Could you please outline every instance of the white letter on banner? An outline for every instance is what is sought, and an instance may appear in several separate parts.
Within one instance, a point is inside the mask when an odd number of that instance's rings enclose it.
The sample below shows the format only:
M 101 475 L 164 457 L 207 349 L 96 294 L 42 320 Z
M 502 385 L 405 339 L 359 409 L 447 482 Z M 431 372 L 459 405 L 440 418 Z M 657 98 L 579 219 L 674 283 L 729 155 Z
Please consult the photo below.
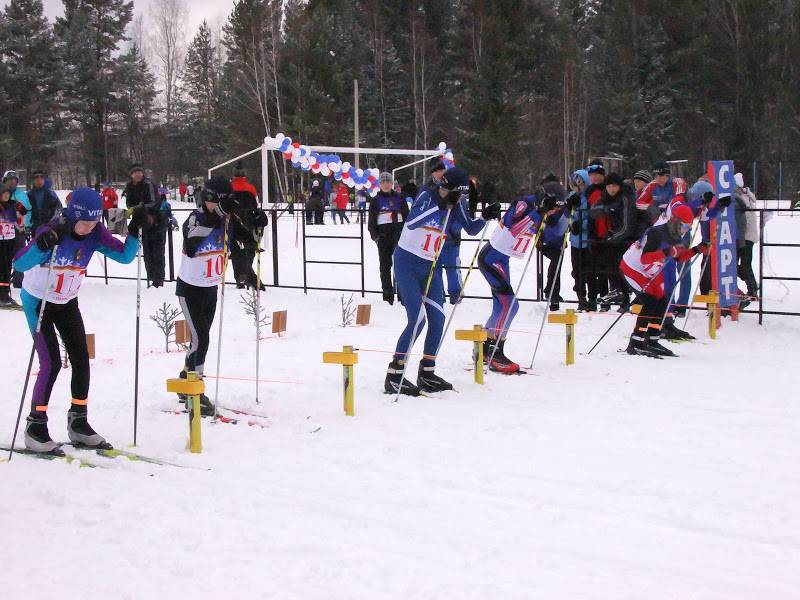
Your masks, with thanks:
M 733 252 L 729 249 L 726 248 L 721 250 L 720 256 L 721 260 L 720 270 L 723 272 L 727 271 L 733 262 Z
M 723 294 L 727 300 L 733 296 L 733 292 L 731 291 L 731 287 L 733 284 L 733 276 L 726 276 L 721 278 L 721 283 L 724 290 Z
M 719 169 L 718 174 L 718 191 L 724 191 L 730 189 L 729 178 L 729 164 L 722 164 Z
M 720 234 L 719 245 L 725 245 L 733 243 L 732 233 L 731 232 L 730 223 L 726 221 L 723 221 L 720 226 Z

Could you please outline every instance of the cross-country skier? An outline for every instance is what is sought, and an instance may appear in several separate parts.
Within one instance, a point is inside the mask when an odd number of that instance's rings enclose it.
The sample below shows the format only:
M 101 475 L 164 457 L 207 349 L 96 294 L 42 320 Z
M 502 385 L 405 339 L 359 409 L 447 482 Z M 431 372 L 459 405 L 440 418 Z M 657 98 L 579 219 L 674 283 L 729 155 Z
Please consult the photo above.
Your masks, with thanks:
M 412 206 L 393 257 L 396 281 L 407 315 L 408 322 L 397 343 L 394 358 L 389 365 L 384 385 L 385 392 L 418 396 L 420 391 L 431 392 L 450 390 L 452 385 L 434 373 L 436 356 L 444 325 L 444 293 L 441 262 L 433 263 L 452 223 L 458 222 L 471 236 L 477 233 L 487 224 L 483 218 L 471 219 L 468 214 L 467 197 L 469 186 L 468 173 L 459 167 L 449 168 L 435 187 L 425 187 Z M 416 386 L 404 378 L 404 366 L 413 342 L 425 327 L 426 315 L 428 326 Z M 449 222 L 445 223 L 449 210 Z
M 252 240 L 252 234 L 236 219 L 230 217 L 227 241 L 225 234 L 225 219 L 237 209 L 237 202 L 229 178 L 216 176 L 208 180 L 200 193 L 203 201 L 203 206 L 193 211 L 183 225 L 183 252 L 176 287 L 176 294 L 191 334 L 191 341 L 180 376 L 185 378 L 188 371 L 195 371 L 202 379 L 210 338 L 210 332 L 216 310 L 218 286 L 223 282 L 226 260 L 232 244 L 246 240 Z M 201 395 L 201 415 L 213 417 L 216 408 L 206 395 Z
M 37 452 L 63 454 L 49 435 L 47 413 L 50 396 L 61 366 L 60 349 L 56 329 L 64 344 L 72 367 L 71 406 L 68 412 L 67 429 L 70 441 L 78 445 L 95 448 L 111 448 L 110 444 L 89 425 L 87 418 L 90 370 L 84 325 L 78 303 L 78 295 L 89 263 L 95 251 L 123 264 L 131 263 L 138 252 L 140 228 L 146 220 L 145 210 L 137 209 L 133 213 L 124 244 L 113 236 L 100 221 L 102 214 L 102 197 L 90 188 L 79 188 L 74 191 L 69 206 L 47 224 L 39 228 L 33 241 L 15 256 L 14 268 L 25 272 L 21 297 L 30 332 L 35 332 L 42 299 L 46 300 L 40 331 L 34 339 L 40 365 L 33 391 L 31 409 L 25 432 L 25 444 L 28 449 Z M 54 261 L 50 257 L 57 246 Z
M 697 254 L 707 254 L 710 247 L 704 242 L 689 249 L 681 245 L 683 237 L 690 229 L 695 217 L 694 213 L 688 205 L 679 201 L 670 206 L 669 215 L 647 230 L 640 239 L 633 243 L 624 255 L 620 263 L 620 269 L 631 287 L 640 293 L 639 298 L 642 307 L 627 349 L 628 354 L 651 356 L 676 356 L 673 352 L 659 343 L 661 335 L 661 323 L 667 309 L 668 296 L 671 290 L 665 283 L 665 268 L 670 261 L 685 262 Z
M 558 182 L 547 182 L 534 194 L 513 201 L 487 243 L 478 255 L 478 267 L 491 287 L 493 302 L 493 310 L 485 325 L 489 336 L 484 347 L 484 359 L 488 362 L 491 370 L 506 373 L 519 372 L 519 365 L 505 356 L 504 347 L 508 331 L 519 307 L 511 284 L 509 258 L 524 258 L 528 251 L 533 251 L 533 244 L 543 220 L 549 226 L 556 227 L 563 210 L 566 192 Z

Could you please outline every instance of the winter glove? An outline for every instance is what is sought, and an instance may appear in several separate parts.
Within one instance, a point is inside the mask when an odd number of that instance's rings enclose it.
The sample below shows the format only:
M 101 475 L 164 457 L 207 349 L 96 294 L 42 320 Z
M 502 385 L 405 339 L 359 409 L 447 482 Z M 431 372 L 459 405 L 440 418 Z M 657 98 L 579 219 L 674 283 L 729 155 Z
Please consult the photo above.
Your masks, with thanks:
M 173 231 L 177 231 L 179 228 L 177 221 L 174 217 L 170 217 L 169 222 L 170 226 Z
M 720 199 L 720 203 L 719 201 L 721 207 L 725 208 L 729 207 L 731 203 L 731 196 L 726 196 L 721 198 Z
M 704 192 L 702 203 L 705 207 L 706 206 L 710 205 L 714 198 L 714 193 L 710 191 L 709 191 L 705 193 Z
M 709 244 L 705 242 L 703 242 L 691 248 L 697 254 L 702 254 L 707 257 L 710 253 L 711 248 Z
M 16 212 L 23 216 L 24 216 L 28 213 L 28 209 L 21 203 L 17 201 L 15 208 Z
M 36 244 L 39 249 L 46 252 L 51 251 L 58 245 L 62 243 L 67 232 L 67 226 L 65 221 L 61 220 L 50 229 L 39 234 L 36 238 Z
M 501 210 L 499 202 L 492 202 L 494 203 L 485 204 L 481 211 L 481 216 L 485 221 L 494 220 L 499 220 L 501 216 Z
M 581 200 L 580 196 L 577 192 L 573 192 L 567 197 L 566 202 L 567 206 L 572 210 L 576 209 L 580 206 Z
M 268 218 L 267 214 L 264 210 L 260 209 L 255 209 L 253 212 L 253 223 L 256 229 L 262 229 L 266 227 L 268 223 Z
M 236 198 L 232 195 L 230 195 L 221 197 L 218 208 L 224 215 L 231 214 L 238 206 L 238 202 Z
M 582 225 L 581 221 L 577 220 L 578 221 L 573 221 L 571 225 L 571 232 L 575 235 L 580 235 L 582 231 Z
M 127 230 L 128 234 L 138 238 L 140 234 L 140 231 L 144 223 L 148 221 L 148 215 L 144 206 L 140 205 L 131 210 L 131 218 Z

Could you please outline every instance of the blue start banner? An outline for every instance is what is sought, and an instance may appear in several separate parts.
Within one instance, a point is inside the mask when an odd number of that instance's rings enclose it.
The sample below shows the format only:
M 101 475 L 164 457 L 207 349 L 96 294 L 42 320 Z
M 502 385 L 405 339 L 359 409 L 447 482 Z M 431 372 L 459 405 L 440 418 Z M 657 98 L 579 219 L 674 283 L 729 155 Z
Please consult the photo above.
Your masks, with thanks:
M 718 200 L 727 196 L 731 196 L 731 204 L 727 207 L 722 209 L 717 219 L 717 231 L 715 253 L 715 266 L 714 273 L 716 277 L 717 289 L 720 294 L 720 306 L 726 308 L 737 305 L 739 301 L 737 279 L 737 231 L 735 217 L 735 202 L 733 197 L 736 187 L 734 179 L 735 168 L 733 161 L 709 161 L 707 171 Z

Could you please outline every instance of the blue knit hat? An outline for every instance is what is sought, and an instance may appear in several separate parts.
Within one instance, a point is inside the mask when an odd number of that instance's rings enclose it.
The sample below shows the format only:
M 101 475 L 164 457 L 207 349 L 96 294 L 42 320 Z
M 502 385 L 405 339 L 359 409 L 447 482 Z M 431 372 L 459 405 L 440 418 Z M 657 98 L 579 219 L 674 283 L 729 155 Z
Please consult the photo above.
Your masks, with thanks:
M 73 224 L 78 221 L 99 221 L 102 216 L 102 197 L 92 189 L 86 187 L 74 189 L 70 202 L 65 212 L 66 219 Z

